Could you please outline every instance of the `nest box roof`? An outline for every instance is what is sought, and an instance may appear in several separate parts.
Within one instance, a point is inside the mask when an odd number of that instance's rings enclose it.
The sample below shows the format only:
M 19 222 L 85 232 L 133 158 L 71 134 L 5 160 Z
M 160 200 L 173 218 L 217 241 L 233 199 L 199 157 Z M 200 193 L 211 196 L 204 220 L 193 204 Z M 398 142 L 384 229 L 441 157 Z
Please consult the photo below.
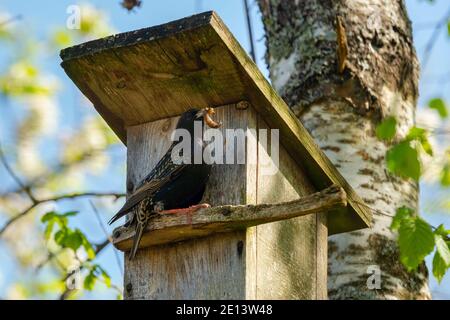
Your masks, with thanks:
M 306 169 L 306 173 L 315 187 L 320 190 L 335 184 L 343 187 L 347 194 L 348 206 L 344 212 L 330 215 L 328 221 L 330 234 L 360 229 L 370 225 L 371 215 L 355 192 L 314 142 L 310 135 L 271 86 L 219 17 L 213 12 L 207 12 L 162 25 L 124 33 L 74 46 L 61 51 L 62 67 L 123 142 L 126 143 L 126 127 L 179 115 L 193 106 L 199 107 L 227 105 L 246 99 L 266 121 L 271 128 L 278 128 L 280 132 L 280 140 L 292 157 Z

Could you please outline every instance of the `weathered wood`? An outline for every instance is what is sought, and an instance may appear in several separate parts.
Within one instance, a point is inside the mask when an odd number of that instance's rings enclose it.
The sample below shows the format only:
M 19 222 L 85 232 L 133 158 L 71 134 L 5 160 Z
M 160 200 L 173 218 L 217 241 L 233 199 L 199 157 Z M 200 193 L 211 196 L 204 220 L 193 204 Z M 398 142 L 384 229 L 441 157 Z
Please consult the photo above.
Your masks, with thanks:
M 246 299 L 246 230 L 232 232 L 219 234 L 192 240 L 150 247 L 140 250 L 132 261 L 125 259 L 124 297 L 128 299 Z M 170 144 L 168 131 L 178 119 L 174 118 L 132 127 L 128 131 L 128 175 L 129 183 L 135 184 L 156 165 L 156 163 L 166 151 Z M 251 203 L 251 195 L 255 189 L 246 178 L 248 169 L 247 165 L 217 165 L 213 167 L 203 202 L 208 202 L 213 206 Z M 215 117 L 223 123 L 221 130 L 228 128 L 241 128 L 246 131 L 249 126 L 255 126 L 256 121 L 253 114 L 247 110 L 237 110 L 233 107 L 217 108 Z
M 219 233 L 194 239 L 140 249 L 134 261 L 125 260 L 125 298 L 130 299 L 313 299 L 326 297 L 326 273 L 321 272 L 326 266 L 326 250 L 319 248 L 327 238 L 326 226 L 317 219 L 322 214 L 313 214 L 283 221 L 250 227 L 245 230 Z M 262 119 L 259 119 L 253 107 L 240 111 L 232 105 L 216 109 L 216 118 L 223 122 L 222 130 L 229 128 L 241 128 L 248 133 L 246 147 L 247 163 L 242 165 L 215 165 L 203 200 L 217 206 L 232 204 L 252 204 L 275 203 L 298 200 L 315 192 L 301 169 L 285 150 L 281 147 L 279 169 L 274 175 L 262 176 L 263 157 L 270 158 L 261 144 L 261 137 L 250 129 L 267 128 Z M 168 119 L 129 128 L 128 136 L 129 182 L 134 183 L 143 177 L 155 164 L 168 147 L 169 132 L 177 119 Z M 195 214 L 192 218 L 193 226 L 188 228 L 189 232 L 203 230 L 196 227 Z M 157 230 L 144 235 L 144 241 L 148 241 Z M 186 223 L 186 217 L 168 217 L 168 219 L 181 219 L 181 223 Z M 337 206 L 329 215 L 336 214 L 340 211 Z
M 316 299 L 320 296 L 326 295 L 326 291 L 317 292 L 317 287 L 326 282 L 326 274 L 319 277 L 317 270 L 323 267 L 318 265 L 326 256 L 326 252 L 318 252 L 318 241 L 322 242 L 317 235 L 318 230 L 317 215 L 306 216 L 258 226 L 255 228 L 256 256 L 255 269 L 248 272 L 256 274 L 255 285 L 255 298 L 260 299 Z M 272 175 L 267 175 L 267 169 L 274 165 L 271 150 L 272 141 L 265 146 L 263 137 L 259 134 L 258 139 L 257 203 L 278 203 L 306 197 L 316 191 L 304 172 L 290 156 L 282 146 L 280 145 L 278 170 Z M 259 115 L 258 120 L 258 129 L 269 129 L 267 123 Z M 327 238 L 327 233 L 320 233 L 321 237 Z
M 346 196 L 343 189 L 335 185 L 322 191 L 288 202 L 273 204 L 243 205 L 227 205 L 201 209 L 188 216 L 184 214 L 166 214 L 155 217 L 149 224 L 140 244 L 140 248 L 169 243 L 201 237 L 217 233 L 245 229 L 254 226 L 282 220 L 290 219 L 311 214 L 332 213 L 338 209 L 347 205 Z M 134 227 L 120 227 L 113 231 L 113 243 L 118 250 L 127 251 L 131 248 L 134 235 Z
M 329 217 L 328 230 L 330 234 L 354 230 L 370 226 L 371 215 L 361 200 L 315 143 L 307 131 L 277 94 L 220 19 L 215 13 L 209 12 L 159 26 L 125 33 L 79 45 L 62 51 L 63 68 L 80 89 L 94 104 L 96 108 L 125 144 L 127 140 L 127 127 L 178 115 L 192 106 L 204 107 L 231 104 L 243 100 L 248 100 L 271 128 L 278 128 L 280 132 L 280 139 L 285 149 L 303 170 L 316 189 L 321 190 L 334 184 L 342 186 L 347 194 L 349 203 L 348 210 L 343 210 Z

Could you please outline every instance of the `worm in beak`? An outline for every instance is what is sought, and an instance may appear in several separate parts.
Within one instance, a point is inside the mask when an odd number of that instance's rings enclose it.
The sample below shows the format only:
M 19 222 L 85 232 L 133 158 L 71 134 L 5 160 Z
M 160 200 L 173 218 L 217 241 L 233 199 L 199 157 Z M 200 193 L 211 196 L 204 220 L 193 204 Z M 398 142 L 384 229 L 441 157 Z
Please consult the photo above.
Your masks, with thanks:
M 203 115 L 205 123 L 211 128 L 218 128 L 223 124 L 220 122 L 216 122 L 216 121 L 212 119 L 212 115 L 216 114 L 215 113 L 215 109 L 211 108 L 208 107 L 203 109 Z

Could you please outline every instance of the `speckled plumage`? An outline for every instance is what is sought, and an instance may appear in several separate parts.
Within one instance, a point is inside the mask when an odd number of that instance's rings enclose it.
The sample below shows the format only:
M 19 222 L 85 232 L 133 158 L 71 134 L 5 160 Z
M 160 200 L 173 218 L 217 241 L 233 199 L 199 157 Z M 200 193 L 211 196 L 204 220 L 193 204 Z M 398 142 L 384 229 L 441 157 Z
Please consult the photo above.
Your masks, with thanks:
M 124 205 L 110 221 L 112 223 L 124 216 L 129 212 L 133 212 L 133 216 L 127 224 L 134 225 L 136 230 L 132 249 L 130 253 L 130 260 L 135 256 L 142 235 L 150 219 L 160 211 L 188 207 L 196 204 L 201 200 L 210 172 L 211 166 L 204 163 L 198 164 L 183 164 L 177 164 L 172 161 L 171 153 L 174 147 L 178 142 L 174 142 L 165 154 L 150 173 L 144 178 L 127 200 Z M 199 110 L 195 109 L 191 109 L 183 114 L 180 118 L 177 124 L 177 129 L 185 129 L 191 133 L 191 137 L 194 137 L 194 121 L 203 121 L 203 116 L 199 116 Z M 193 158 L 195 143 L 200 143 L 204 147 L 202 140 L 197 141 L 192 138 L 191 145 L 191 154 Z

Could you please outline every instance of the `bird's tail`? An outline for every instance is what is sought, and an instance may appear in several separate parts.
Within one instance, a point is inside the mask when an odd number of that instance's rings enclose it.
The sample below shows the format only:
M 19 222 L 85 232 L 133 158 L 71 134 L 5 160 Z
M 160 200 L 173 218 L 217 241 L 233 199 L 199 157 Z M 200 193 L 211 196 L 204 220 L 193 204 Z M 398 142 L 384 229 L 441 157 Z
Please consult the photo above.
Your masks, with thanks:
M 143 223 L 139 223 L 139 221 L 136 225 L 136 229 L 133 241 L 133 245 L 131 250 L 129 254 L 129 260 L 132 260 L 135 256 L 137 251 L 144 231 L 147 225 L 147 222 Z

